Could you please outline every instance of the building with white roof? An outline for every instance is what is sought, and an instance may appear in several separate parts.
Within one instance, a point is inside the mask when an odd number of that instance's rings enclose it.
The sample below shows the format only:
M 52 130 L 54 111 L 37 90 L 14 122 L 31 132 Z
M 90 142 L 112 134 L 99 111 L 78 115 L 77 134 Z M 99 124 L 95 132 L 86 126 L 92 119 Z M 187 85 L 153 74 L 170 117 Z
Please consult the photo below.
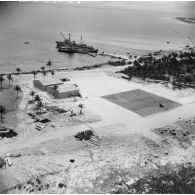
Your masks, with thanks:
M 33 86 L 44 91 L 46 91 L 48 87 L 51 87 L 56 85 L 58 86 L 63 84 L 63 82 L 58 79 L 54 78 L 43 78 L 45 79 L 33 80 Z
M 74 96 L 80 96 L 79 90 L 77 86 L 75 84 L 71 83 L 67 82 L 69 83 L 66 83 L 62 85 L 58 85 L 58 88 L 56 89 L 54 89 L 54 86 L 51 86 L 47 87 L 47 93 L 54 96 L 54 97 L 59 99 L 64 98 L 68 98 Z

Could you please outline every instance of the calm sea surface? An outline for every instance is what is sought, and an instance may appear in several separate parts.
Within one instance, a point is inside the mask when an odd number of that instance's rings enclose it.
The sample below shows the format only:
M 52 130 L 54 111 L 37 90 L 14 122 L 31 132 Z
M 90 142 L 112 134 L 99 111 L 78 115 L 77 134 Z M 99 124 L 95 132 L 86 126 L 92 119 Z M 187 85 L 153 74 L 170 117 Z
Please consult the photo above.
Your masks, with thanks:
M 104 62 L 109 58 L 100 57 L 95 58 L 87 55 L 77 54 L 70 55 L 57 52 L 55 41 L 64 39 L 60 36 L 59 32 L 63 32 L 65 36 L 68 36 L 68 32 L 72 31 L 72 39 L 79 41 L 81 33 L 83 36 L 84 42 L 98 48 L 100 51 L 113 52 L 124 54 L 128 52 L 138 55 L 150 50 L 169 49 L 182 47 L 189 43 L 187 37 L 189 34 L 195 42 L 195 25 L 181 22 L 174 19 L 176 17 L 195 17 L 195 2 L 98 2 L 64 3 L 35 3 L 29 2 L 23 3 L 9 2 L 0 4 L 0 73 L 13 71 L 18 67 L 26 71 L 31 70 L 35 70 L 46 64 L 47 60 L 52 60 L 54 68 L 61 67 L 68 68 L 94 64 Z M 30 41 L 29 45 L 24 44 L 25 41 Z M 171 44 L 166 44 L 168 40 Z

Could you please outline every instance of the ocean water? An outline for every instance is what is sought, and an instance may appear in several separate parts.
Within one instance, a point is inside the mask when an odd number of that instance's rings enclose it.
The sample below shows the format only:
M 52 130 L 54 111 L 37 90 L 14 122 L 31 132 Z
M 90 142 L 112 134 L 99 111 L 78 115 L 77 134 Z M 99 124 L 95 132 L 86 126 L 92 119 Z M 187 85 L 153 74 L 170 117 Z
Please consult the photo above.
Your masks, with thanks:
M 67 2 L 59 3 L 11 2 L 4 2 L 0 4 L 0 73 L 9 72 L 13 72 L 18 67 L 25 71 L 38 69 L 46 64 L 49 59 L 53 62 L 53 68 L 69 68 L 99 63 L 107 61 L 109 57 L 103 57 L 99 56 L 95 58 L 87 55 L 79 54 L 75 54 L 71 55 L 57 52 L 55 40 L 63 40 L 59 33 L 63 32 L 67 37 L 70 30 L 73 40 L 79 41 L 81 33 L 85 43 L 97 47 L 100 51 L 113 52 L 121 54 L 129 52 L 136 56 L 152 50 L 181 48 L 190 43 L 187 37 L 190 35 L 195 42 L 195 24 L 187 24 L 176 20 L 175 17 L 195 17 L 195 2 L 92 2 L 70 3 Z M 25 41 L 30 41 L 28 45 L 24 44 Z M 166 44 L 168 40 L 171 44 Z

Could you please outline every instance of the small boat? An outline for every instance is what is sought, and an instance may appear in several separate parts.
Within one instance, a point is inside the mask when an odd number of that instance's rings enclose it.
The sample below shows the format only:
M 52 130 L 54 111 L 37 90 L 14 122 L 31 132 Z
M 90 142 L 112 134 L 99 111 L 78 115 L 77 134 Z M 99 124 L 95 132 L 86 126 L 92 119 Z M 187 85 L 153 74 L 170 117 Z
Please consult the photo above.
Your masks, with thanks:
M 89 53 L 88 55 L 93 56 L 91 57 L 96 57 L 96 55 L 94 54 Z
M 24 44 L 29 44 L 29 42 L 25 41 Z
M 160 55 L 160 52 L 154 52 L 155 57 L 156 55 Z

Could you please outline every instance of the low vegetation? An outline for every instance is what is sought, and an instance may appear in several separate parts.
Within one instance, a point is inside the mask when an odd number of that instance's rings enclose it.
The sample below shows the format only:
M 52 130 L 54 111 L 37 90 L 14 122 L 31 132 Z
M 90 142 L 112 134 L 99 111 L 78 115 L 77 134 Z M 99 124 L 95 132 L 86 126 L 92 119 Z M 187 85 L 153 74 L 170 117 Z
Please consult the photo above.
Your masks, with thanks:
M 131 193 L 138 194 L 185 194 L 191 194 L 195 193 L 195 168 L 191 165 L 185 166 L 187 165 L 180 165 L 178 169 L 173 170 L 169 170 L 169 168 L 162 168 L 158 170 L 156 174 L 149 174 L 139 179 L 132 184 L 130 185 L 126 184 L 124 180 L 120 185 L 116 183 L 115 185 L 118 186 L 112 193 L 123 193 L 127 194 Z
M 195 87 L 195 74 L 194 76 L 195 68 L 195 52 L 191 51 L 192 52 L 186 52 L 188 51 L 182 52 L 183 51 L 177 52 L 176 51 L 170 53 L 166 55 L 165 54 L 159 58 L 155 57 L 150 53 L 149 55 L 140 57 L 138 60 L 135 60 L 133 66 L 127 68 L 122 71 L 121 72 L 131 77 L 132 76 L 138 77 L 144 79 L 142 80 L 149 79 L 168 81 L 172 82 L 173 86 L 178 86 L 178 87 L 182 86 Z
M 14 88 L 15 92 L 16 90 L 17 96 L 16 98 L 20 97 L 19 96 L 19 92 L 22 92 L 22 90 L 20 86 L 19 85 L 15 85 Z
M 108 64 L 109 62 L 109 65 L 115 66 L 119 66 L 126 65 L 126 61 L 123 59 L 124 60 L 111 61 L 109 60 Z
M 102 63 L 100 64 L 99 64 L 88 66 L 77 67 L 72 70 L 88 70 L 96 68 L 99 68 L 107 64 L 108 63 Z

